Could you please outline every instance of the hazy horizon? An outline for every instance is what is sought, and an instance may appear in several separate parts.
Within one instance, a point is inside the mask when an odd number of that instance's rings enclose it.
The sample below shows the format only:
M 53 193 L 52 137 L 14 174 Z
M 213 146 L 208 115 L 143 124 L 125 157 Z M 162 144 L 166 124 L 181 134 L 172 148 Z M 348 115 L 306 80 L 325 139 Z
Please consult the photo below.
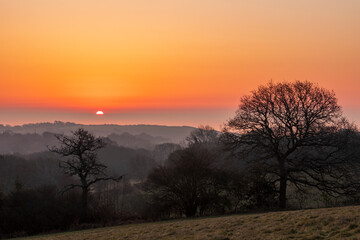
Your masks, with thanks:
M 164 110 L 160 109 L 149 111 L 151 110 L 124 111 L 120 112 L 114 111 L 110 112 L 104 111 L 104 115 L 100 116 L 96 115 L 96 111 L 90 112 L 86 112 L 59 110 L 29 109 L 10 109 L 2 110 L 0 124 L 13 126 L 33 123 L 52 122 L 57 121 L 78 123 L 79 124 L 98 124 L 138 125 L 140 124 L 151 125 L 178 126 L 188 126 L 197 127 L 201 125 L 209 125 L 217 129 L 221 129 L 221 126 L 235 113 L 235 108 L 233 109 L 206 109 Z
M 105 114 L 101 116 L 96 116 L 96 111 L 90 112 L 85 112 L 60 110 L 28 109 L 2 109 L 1 119 L 0 124 L 14 126 L 35 123 L 53 122 L 57 121 L 66 122 L 70 122 L 80 124 L 94 124 L 99 125 L 106 124 L 129 125 L 152 125 L 175 126 L 186 126 L 197 127 L 201 125 L 209 125 L 215 129 L 220 130 L 227 120 L 234 116 L 236 110 L 236 106 L 232 109 L 205 109 L 165 110 L 160 110 L 158 109 L 154 111 L 146 110 L 140 111 L 104 112 Z M 344 115 L 346 117 L 352 122 L 359 126 L 360 120 L 360 112 L 355 109 L 347 108 L 349 109 L 343 109 Z

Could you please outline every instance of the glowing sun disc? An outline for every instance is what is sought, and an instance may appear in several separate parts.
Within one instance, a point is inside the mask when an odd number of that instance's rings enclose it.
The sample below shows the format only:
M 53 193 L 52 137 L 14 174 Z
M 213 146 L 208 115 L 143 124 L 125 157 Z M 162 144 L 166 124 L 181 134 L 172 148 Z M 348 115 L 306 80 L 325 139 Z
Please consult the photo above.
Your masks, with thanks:
M 104 114 L 103 111 L 98 111 L 97 110 L 96 115 L 103 115 Z

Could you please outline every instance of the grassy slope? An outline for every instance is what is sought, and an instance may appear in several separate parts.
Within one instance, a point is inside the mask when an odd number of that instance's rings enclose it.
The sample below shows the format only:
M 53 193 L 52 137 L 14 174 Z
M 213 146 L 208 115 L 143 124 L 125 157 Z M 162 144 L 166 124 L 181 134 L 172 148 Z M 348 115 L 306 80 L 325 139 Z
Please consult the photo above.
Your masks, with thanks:
M 140 224 L 127 225 L 64 233 L 32 237 L 25 239 L 60 240 L 66 239 L 73 240 L 98 239 L 102 240 L 121 239 L 206 239 L 216 239 L 220 240 L 231 239 L 335 239 L 360 239 L 360 206 L 347 207 L 307 210 L 263 213 L 264 214 L 236 215 L 220 217 L 202 218 L 186 220 L 178 220 Z

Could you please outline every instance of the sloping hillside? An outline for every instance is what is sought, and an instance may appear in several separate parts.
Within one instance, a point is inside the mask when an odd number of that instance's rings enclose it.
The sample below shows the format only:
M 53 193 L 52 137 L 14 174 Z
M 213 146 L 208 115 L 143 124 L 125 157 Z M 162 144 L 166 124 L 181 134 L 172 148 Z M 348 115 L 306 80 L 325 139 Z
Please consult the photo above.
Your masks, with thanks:
M 126 225 L 115 227 L 102 228 L 83 231 L 70 232 L 51 235 L 38 236 L 25 239 L 58 240 L 63 240 L 67 239 L 72 240 L 98 239 L 102 240 L 129 239 L 215 239 L 221 240 L 230 239 L 312 239 L 360 239 L 360 206 L 354 206 L 352 207 L 330 208 L 307 210 L 277 212 L 273 212 L 258 214 L 236 215 L 220 217 L 202 218 L 186 220 L 178 220 L 140 224 Z

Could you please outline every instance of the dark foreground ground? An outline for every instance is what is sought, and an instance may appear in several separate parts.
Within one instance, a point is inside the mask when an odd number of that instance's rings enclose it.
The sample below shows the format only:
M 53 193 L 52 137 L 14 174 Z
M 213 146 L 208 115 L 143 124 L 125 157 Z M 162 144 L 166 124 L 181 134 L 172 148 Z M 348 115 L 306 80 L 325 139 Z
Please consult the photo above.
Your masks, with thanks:
M 211 239 L 215 240 L 236 239 L 320 239 L 360 239 L 360 206 L 352 206 L 350 207 L 328 208 L 318 209 L 264 213 L 260 214 L 235 215 L 219 217 L 201 218 L 186 220 L 179 220 L 127 225 L 112 227 L 62 233 L 24 238 L 22 239 L 59 240 L 84 240 L 97 239 L 101 240 L 134 239 L 155 239 Z

